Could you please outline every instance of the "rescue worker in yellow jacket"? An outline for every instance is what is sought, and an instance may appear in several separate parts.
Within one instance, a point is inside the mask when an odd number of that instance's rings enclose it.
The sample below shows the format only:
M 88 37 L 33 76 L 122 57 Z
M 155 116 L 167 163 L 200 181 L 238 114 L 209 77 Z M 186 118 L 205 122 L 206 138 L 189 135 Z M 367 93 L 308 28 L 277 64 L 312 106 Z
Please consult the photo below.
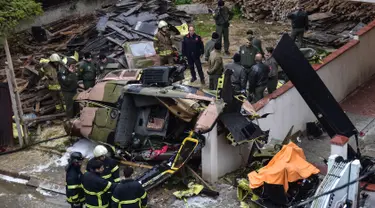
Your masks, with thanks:
M 101 177 L 104 179 L 108 180 L 108 181 L 117 183 L 120 182 L 119 167 L 116 162 L 112 159 L 106 156 L 106 155 L 108 152 L 107 148 L 105 146 L 101 145 L 97 145 L 94 149 L 93 153 L 94 155 L 94 159 L 93 157 L 90 161 L 94 160 L 98 160 L 104 163 L 104 170 L 101 174 Z M 91 168 L 88 163 L 86 171 L 90 171 Z
M 56 110 L 60 111 L 64 111 L 63 105 L 63 101 L 61 93 L 61 88 L 58 81 L 58 73 L 60 69 L 62 62 L 61 58 L 58 54 L 54 53 L 48 58 L 50 59 L 41 59 L 40 62 L 41 66 L 40 71 L 40 77 L 42 77 L 42 79 L 46 79 L 46 86 L 49 90 L 53 98 L 53 99 L 58 101 L 58 103 L 56 106 Z
M 74 152 L 70 154 L 69 163 L 66 168 L 66 193 L 67 201 L 71 206 L 71 208 L 82 208 L 85 199 L 84 197 L 84 193 L 81 185 L 82 181 L 81 180 L 83 175 L 80 169 L 84 158 L 80 152 Z
M 161 20 L 158 25 L 159 30 L 158 31 L 154 38 L 154 47 L 156 52 L 160 57 L 160 64 L 163 65 L 168 65 L 173 64 L 173 49 L 172 45 L 173 45 L 172 41 L 171 36 L 168 30 L 168 23 L 162 20 Z
M 109 208 L 111 195 L 110 193 L 113 191 L 117 184 L 109 182 L 101 177 L 100 176 L 104 170 L 104 166 L 102 161 L 98 160 L 90 160 L 87 165 L 90 166 L 90 170 L 87 172 L 85 172 L 82 178 L 82 185 L 85 195 L 85 208 Z

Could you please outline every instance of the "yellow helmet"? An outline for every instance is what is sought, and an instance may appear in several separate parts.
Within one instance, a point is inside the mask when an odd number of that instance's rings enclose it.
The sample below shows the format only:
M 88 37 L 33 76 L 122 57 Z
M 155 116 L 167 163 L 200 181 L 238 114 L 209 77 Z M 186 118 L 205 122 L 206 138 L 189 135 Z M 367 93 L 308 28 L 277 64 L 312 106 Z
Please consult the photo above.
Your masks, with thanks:
M 160 28 L 160 29 L 169 25 L 168 24 L 166 21 L 162 20 L 158 23 L 158 28 Z

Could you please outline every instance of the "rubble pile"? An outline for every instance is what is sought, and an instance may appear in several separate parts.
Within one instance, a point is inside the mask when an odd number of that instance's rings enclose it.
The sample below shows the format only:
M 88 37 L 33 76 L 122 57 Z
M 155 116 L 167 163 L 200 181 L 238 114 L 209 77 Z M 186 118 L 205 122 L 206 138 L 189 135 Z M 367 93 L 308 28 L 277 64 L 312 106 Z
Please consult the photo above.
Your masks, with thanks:
M 126 62 L 120 60 L 125 60 L 124 51 L 124 46 L 126 42 L 147 40 L 152 40 L 157 31 L 157 22 L 161 20 L 166 20 L 170 24 L 175 26 L 191 22 L 193 18 L 184 12 L 177 10 L 172 2 L 167 0 L 124 0 L 114 5 L 109 6 L 98 11 L 96 16 L 92 15 L 58 20 L 50 24 L 39 27 L 32 27 L 31 32 L 24 32 L 9 38 L 12 48 L 12 53 L 23 54 L 13 57 L 14 66 L 17 82 L 18 90 L 22 102 L 22 106 L 24 113 L 29 115 L 33 118 L 55 113 L 55 105 L 59 104 L 56 99 L 52 97 L 45 85 L 43 79 L 38 78 L 38 63 L 41 58 L 48 58 L 52 53 L 56 52 L 66 55 L 73 55 L 74 51 L 78 51 L 81 57 L 84 52 L 91 52 L 94 56 L 102 52 L 106 54 L 110 57 L 116 58 L 126 68 Z M 0 68 L 0 82 L 6 82 L 5 61 L 1 61 Z

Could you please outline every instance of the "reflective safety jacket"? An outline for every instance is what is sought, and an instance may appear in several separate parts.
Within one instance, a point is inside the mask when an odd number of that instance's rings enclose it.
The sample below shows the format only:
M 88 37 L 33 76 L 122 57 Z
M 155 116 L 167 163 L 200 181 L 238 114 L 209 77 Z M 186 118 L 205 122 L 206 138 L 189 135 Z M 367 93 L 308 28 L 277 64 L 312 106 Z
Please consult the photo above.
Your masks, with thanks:
M 172 44 L 173 45 L 171 38 L 170 33 L 166 32 L 158 31 L 154 38 L 154 48 L 158 55 L 163 56 L 168 56 L 172 54 L 173 52 Z
M 103 162 L 104 166 L 104 170 L 101 175 L 102 178 L 108 180 L 108 181 L 117 183 L 120 182 L 119 166 L 117 164 L 113 159 L 106 157 L 104 161 Z M 91 170 L 90 169 L 90 165 L 89 167 L 90 162 L 89 160 L 86 170 L 87 171 Z M 94 160 L 96 158 L 93 158 L 90 160 Z
M 56 68 L 51 64 L 49 59 L 42 59 L 41 58 L 40 63 L 42 66 L 40 69 L 40 76 L 42 77 L 46 77 L 47 79 L 47 83 L 46 81 L 47 86 L 46 87 L 50 90 L 54 91 L 58 91 L 61 89 L 57 78 L 58 69 Z
M 147 194 L 146 192 L 140 183 L 134 180 L 130 179 L 125 179 L 127 180 L 122 180 L 116 187 L 113 193 L 112 200 L 111 208 L 142 208 L 146 207 L 147 203 Z
M 81 184 L 81 180 L 83 175 L 79 167 L 71 166 L 67 168 L 66 175 L 66 190 L 67 202 L 71 204 L 81 204 L 83 203 L 85 199 L 83 189 Z
M 93 172 L 86 172 L 83 176 L 82 182 L 82 186 L 84 191 L 85 197 L 85 206 L 88 208 L 105 208 L 109 207 L 110 200 L 110 196 L 109 192 L 113 191 L 116 185 L 102 178 L 97 174 Z

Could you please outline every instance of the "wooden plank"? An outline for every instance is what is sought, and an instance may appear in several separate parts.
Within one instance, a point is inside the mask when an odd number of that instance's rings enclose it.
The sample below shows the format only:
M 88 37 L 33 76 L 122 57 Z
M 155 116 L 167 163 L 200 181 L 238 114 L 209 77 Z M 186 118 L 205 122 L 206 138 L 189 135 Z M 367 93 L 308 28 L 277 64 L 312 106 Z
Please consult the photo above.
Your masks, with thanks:
M 36 103 L 35 112 L 38 113 L 39 113 L 40 109 L 40 102 L 38 102 Z
M 126 165 L 136 167 L 144 168 L 148 169 L 152 169 L 153 167 L 154 166 L 140 164 L 138 163 L 128 161 L 124 160 L 119 160 L 120 163 Z
M 30 123 L 35 121 L 38 122 L 44 121 L 51 120 L 66 116 L 66 114 L 64 113 L 60 113 L 58 114 L 48 115 L 37 117 L 38 118 L 26 119 L 23 121 L 26 123 Z
M 130 34 L 124 31 L 115 25 L 111 22 L 109 22 L 108 21 L 107 26 L 110 28 L 114 30 L 118 33 L 124 37 L 128 39 L 133 39 L 133 36 Z

